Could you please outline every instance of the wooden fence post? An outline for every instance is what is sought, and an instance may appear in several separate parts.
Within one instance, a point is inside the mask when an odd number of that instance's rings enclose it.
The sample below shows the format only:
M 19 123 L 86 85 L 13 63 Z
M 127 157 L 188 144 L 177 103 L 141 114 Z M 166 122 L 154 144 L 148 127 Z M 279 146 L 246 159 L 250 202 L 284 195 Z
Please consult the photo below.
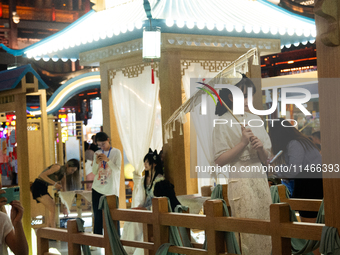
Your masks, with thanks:
M 67 223 L 68 241 L 68 254 L 79 255 L 81 255 L 81 245 L 73 243 L 73 236 L 72 234 L 78 233 L 78 231 L 77 224 L 75 220 L 69 220 Z
M 214 230 L 214 225 L 215 217 L 223 217 L 223 205 L 221 200 L 209 200 L 204 203 L 204 209 L 206 216 L 206 230 L 207 250 L 209 255 L 215 255 L 220 253 L 224 253 L 225 251 L 224 232 Z
M 146 242 L 152 242 L 153 236 L 153 226 L 149 224 L 143 223 L 143 241 Z M 148 249 L 144 249 L 144 255 L 149 255 L 150 253 Z
M 152 205 L 153 217 L 154 221 L 153 228 L 154 250 L 151 252 L 150 250 L 150 254 L 155 254 L 158 249 L 161 245 L 165 243 L 169 243 L 169 227 L 167 226 L 162 226 L 160 220 L 160 215 L 164 213 L 168 213 L 168 200 L 165 196 L 161 198 L 153 198 L 152 201 Z
M 38 255 L 43 255 L 49 251 L 49 240 L 46 238 L 40 237 L 38 234 L 37 237 L 37 247 Z M 39 232 L 39 229 L 38 230 Z
M 112 254 L 109 237 L 108 234 L 108 230 L 106 226 L 105 216 L 103 211 L 103 219 L 104 235 L 105 255 L 112 255 Z M 106 197 L 110 211 L 111 212 L 117 209 L 118 208 L 116 196 L 106 196 Z M 118 222 L 114 220 L 113 222 L 115 227 L 118 231 L 120 231 L 120 229 L 118 230 Z
M 280 223 L 290 222 L 290 216 L 289 205 L 284 203 L 279 203 L 277 204 L 272 204 L 270 207 L 270 218 L 272 234 L 272 247 L 273 255 L 290 255 L 291 253 L 291 238 L 281 237 L 280 230 L 281 232 L 281 228 Z

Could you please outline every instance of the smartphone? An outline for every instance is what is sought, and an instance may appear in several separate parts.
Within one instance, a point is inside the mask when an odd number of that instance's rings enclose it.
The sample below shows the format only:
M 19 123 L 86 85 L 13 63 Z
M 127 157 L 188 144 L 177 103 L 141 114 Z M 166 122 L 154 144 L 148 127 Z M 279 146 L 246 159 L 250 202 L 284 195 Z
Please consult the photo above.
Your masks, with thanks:
M 272 164 L 283 152 L 283 150 L 280 150 L 269 162 L 269 164 Z
M 0 197 L 4 197 L 7 198 L 7 204 L 8 204 L 15 200 L 20 200 L 20 187 L 18 186 L 14 186 L 16 187 L 4 188 L 1 189 L 6 191 L 6 193 L 2 194 L 0 194 Z

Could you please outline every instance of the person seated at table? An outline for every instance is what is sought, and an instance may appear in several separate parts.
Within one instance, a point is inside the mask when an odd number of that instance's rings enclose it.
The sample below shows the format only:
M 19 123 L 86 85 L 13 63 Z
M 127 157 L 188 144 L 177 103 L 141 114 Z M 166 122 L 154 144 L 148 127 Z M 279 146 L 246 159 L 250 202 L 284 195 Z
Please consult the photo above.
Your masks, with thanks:
M 48 192 L 48 186 L 53 186 L 58 191 L 62 191 L 69 190 L 75 187 L 79 186 L 80 181 L 79 176 L 79 161 L 76 159 L 69 159 L 66 164 L 62 166 L 58 164 L 54 164 L 45 169 L 34 182 L 31 187 L 31 191 L 34 199 L 39 203 L 41 203 L 49 210 L 50 214 L 47 218 L 47 226 L 51 227 L 55 227 L 55 203 L 52 197 Z
M 163 167 L 159 155 L 157 154 L 157 150 L 153 151 L 149 148 L 149 152 L 145 155 L 144 160 L 145 173 L 144 177 L 139 176 L 133 171 L 134 176 L 133 179 L 135 187 L 143 185 L 143 187 L 145 198 L 143 202 L 135 209 L 142 209 L 151 210 L 152 204 L 152 199 L 154 196 L 154 188 L 156 183 L 160 181 L 165 180 L 163 173 Z

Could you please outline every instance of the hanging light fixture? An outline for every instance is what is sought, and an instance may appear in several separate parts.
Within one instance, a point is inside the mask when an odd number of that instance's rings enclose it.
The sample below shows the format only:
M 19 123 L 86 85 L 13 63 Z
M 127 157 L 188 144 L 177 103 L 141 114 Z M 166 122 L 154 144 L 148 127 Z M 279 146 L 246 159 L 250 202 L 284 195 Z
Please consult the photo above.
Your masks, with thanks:
M 150 4 L 148 0 L 144 0 L 144 9 L 146 13 L 146 15 L 149 20 L 149 27 L 143 27 L 143 61 L 146 62 L 151 62 L 151 83 L 154 84 L 154 65 L 153 67 L 154 62 L 158 62 L 160 61 L 161 51 L 161 28 L 159 27 L 153 27 L 151 22 L 152 20 L 151 8 Z
M 151 27 L 144 27 L 143 30 L 143 61 L 148 62 L 155 62 L 160 61 L 161 49 L 161 31 L 160 27 L 155 27 L 149 26 Z
M 13 12 L 12 14 L 12 18 L 14 23 L 17 24 L 20 22 L 20 18 L 18 14 L 16 13 L 18 12 Z

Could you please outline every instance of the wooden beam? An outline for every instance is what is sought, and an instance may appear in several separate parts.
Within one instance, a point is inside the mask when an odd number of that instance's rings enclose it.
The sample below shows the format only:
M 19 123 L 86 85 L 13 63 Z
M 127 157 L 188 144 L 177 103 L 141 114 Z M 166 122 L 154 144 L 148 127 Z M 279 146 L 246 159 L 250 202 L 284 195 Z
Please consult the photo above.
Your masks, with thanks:
M 10 102 L 12 103 L 0 104 L 0 112 L 10 112 L 15 111 L 16 107 L 16 103 L 14 102 Z
M 44 169 L 50 165 L 50 158 L 49 145 L 50 141 L 49 139 L 47 111 L 46 108 L 46 90 L 39 90 L 38 92 L 39 96 L 41 115 L 41 130 L 42 134 L 43 150 L 43 161 Z
M 8 90 L 4 91 L 1 91 L 1 96 L 6 96 L 10 95 L 21 94 L 22 92 L 21 88 L 17 88 Z
M 31 204 L 30 183 L 30 176 L 28 166 L 29 166 L 28 149 L 27 125 L 26 102 L 26 94 L 25 93 L 21 94 L 15 94 L 15 102 L 18 102 L 15 104 L 16 124 L 17 149 L 18 177 L 18 183 L 20 187 L 20 200 L 25 210 L 23 218 L 23 226 L 25 234 L 28 244 L 32 244 L 31 235 Z M 32 255 L 32 250 L 30 250 L 30 255 Z
M 333 47 L 327 46 L 322 41 L 322 37 L 325 32 L 329 31 L 339 35 L 340 5 L 340 1 L 334 1 L 332 6 L 327 6 L 332 1 L 317 0 L 315 3 L 315 9 L 316 13 L 315 18 L 317 33 L 316 43 L 318 63 L 318 80 L 319 98 L 320 120 L 320 128 L 322 139 L 322 163 L 328 166 L 334 166 L 339 165 L 339 159 L 340 149 L 338 145 L 340 144 L 340 135 L 339 131 L 340 123 L 340 117 L 337 110 L 340 109 L 340 88 L 339 83 L 340 79 L 340 64 L 339 60 L 340 54 L 340 46 Z M 324 204 L 325 214 L 325 222 L 327 226 L 336 227 L 340 232 L 340 202 L 338 195 L 340 192 L 340 184 L 339 173 L 323 173 Z M 327 8 L 323 8 L 324 4 Z M 328 19 L 332 19 L 331 23 Z
M 160 87 L 160 101 L 162 108 L 161 110 L 162 120 L 163 125 L 177 108 L 181 106 L 182 102 L 181 75 L 181 62 L 180 64 L 181 57 L 180 52 L 162 52 L 162 57 L 159 65 L 160 75 L 159 73 Z M 176 195 L 183 195 L 187 194 L 187 184 L 186 165 L 185 158 L 191 156 L 186 154 L 184 136 L 179 134 L 180 127 L 178 121 L 176 124 L 176 131 L 172 133 L 174 139 L 169 139 L 167 144 L 164 144 L 163 148 L 164 158 L 164 166 L 166 178 L 175 186 Z

